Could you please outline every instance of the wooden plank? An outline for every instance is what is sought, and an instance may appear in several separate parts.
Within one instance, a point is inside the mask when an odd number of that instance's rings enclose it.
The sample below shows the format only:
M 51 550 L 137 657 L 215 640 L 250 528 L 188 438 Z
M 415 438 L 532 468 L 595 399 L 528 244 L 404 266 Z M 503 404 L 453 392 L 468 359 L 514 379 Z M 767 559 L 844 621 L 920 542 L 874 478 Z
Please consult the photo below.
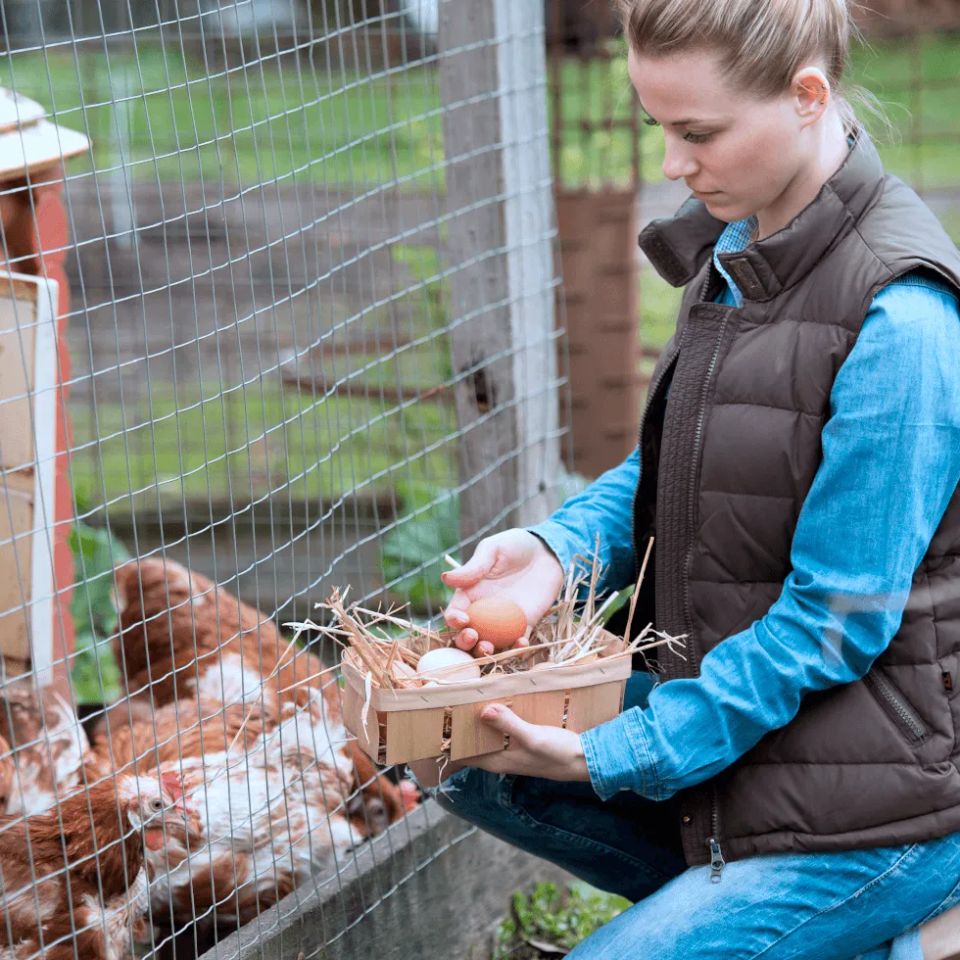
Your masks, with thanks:
M 57 341 L 55 320 L 58 289 L 56 282 L 7 272 L 0 277 L 0 470 L 3 476 L 0 491 L 0 655 L 18 659 L 30 658 L 40 683 L 50 682 L 53 657 L 53 515 L 55 510 Z
M 445 711 L 441 709 L 417 710 L 386 713 L 387 732 L 386 743 L 386 759 L 388 764 L 399 763 L 438 756 L 442 751 L 444 716 Z
M 342 694 L 343 722 L 348 731 L 355 736 L 360 747 L 373 761 L 378 762 L 380 748 L 379 725 L 376 711 L 371 707 L 367 714 L 366 723 L 363 722 L 363 696 L 348 682 L 343 689 Z
M 30 653 L 29 602 L 31 595 L 30 577 L 33 518 L 34 513 L 32 493 L 0 480 L 0 653 L 6 658 L 27 659 Z
M 567 729 L 580 733 L 616 717 L 622 710 L 625 681 L 614 682 L 572 690 L 568 713 Z
M 522 719 L 534 724 L 548 725 L 559 727 L 562 720 L 566 691 L 560 690 L 533 694 L 515 698 L 512 707 L 513 711 Z
M 447 258 L 451 267 L 451 349 L 456 382 L 456 407 L 463 440 L 459 445 L 461 533 L 466 544 L 495 525 L 522 525 L 547 515 L 550 490 L 560 474 L 554 319 L 552 196 L 550 186 L 542 3 L 531 0 L 462 0 L 441 4 L 438 41 L 446 166 Z
M 9 273 L 0 277 L 0 466 L 5 470 L 22 470 L 32 466 L 34 455 L 31 394 L 35 384 L 36 307 L 36 288 L 31 285 L 9 283 Z
M 557 867 L 464 822 L 430 799 L 382 836 L 360 846 L 328 872 L 307 883 L 251 923 L 224 937 L 200 960 L 260 960 L 320 955 L 324 960 L 354 960 L 371 957 L 380 960 L 408 960 L 412 957 L 469 960 L 489 956 L 490 934 L 509 907 L 509 894 L 516 889 L 528 889 L 534 882 L 548 880 L 561 883 L 572 878 Z M 189 930 L 184 955 L 197 955 Z
M 42 105 L 8 88 L 0 88 L 0 133 L 7 132 L 40 120 L 46 116 L 46 110 Z
M 452 707 L 450 758 L 456 760 L 491 752 L 502 749 L 504 736 L 479 720 L 479 713 L 487 703 L 495 700 Z
M 89 140 L 81 133 L 58 126 L 46 120 L 39 120 L 29 125 L 0 134 L 0 177 L 21 176 L 25 174 L 34 174 L 43 169 L 51 169 L 63 159 L 86 153 L 89 149 Z

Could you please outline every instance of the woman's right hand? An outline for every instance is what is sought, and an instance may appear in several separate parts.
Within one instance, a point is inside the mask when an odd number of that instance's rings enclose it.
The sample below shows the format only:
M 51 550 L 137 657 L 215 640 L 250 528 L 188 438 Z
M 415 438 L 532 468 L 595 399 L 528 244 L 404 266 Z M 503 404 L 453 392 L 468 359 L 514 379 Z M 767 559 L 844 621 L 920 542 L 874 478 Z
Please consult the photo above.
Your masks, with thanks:
M 476 645 L 478 654 L 485 655 L 493 652 L 492 644 L 479 640 L 477 632 L 470 627 L 466 609 L 474 601 L 494 594 L 511 599 L 523 609 L 529 627 L 536 624 L 554 603 L 563 586 L 564 572 L 559 561 L 540 539 L 526 530 L 515 527 L 479 541 L 471 560 L 461 566 L 442 573 L 441 578 L 445 584 L 456 590 L 444 614 L 445 621 L 450 628 L 458 631 L 455 644 L 463 650 L 472 650 Z M 529 642 L 526 636 L 515 645 L 525 645 Z

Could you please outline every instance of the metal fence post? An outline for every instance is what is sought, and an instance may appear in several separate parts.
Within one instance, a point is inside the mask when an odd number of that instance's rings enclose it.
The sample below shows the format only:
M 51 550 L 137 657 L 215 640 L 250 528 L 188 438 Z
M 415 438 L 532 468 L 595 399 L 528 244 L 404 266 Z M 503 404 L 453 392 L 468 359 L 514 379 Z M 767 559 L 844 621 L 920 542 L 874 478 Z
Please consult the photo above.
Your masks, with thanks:
M 461 533 L 466 542 L 491 529 L 532 522 L 546 515 L 549 489 L 559 475 L 558 390 L 554 318 L 555 274 L 553 254 L 554 231 L 545 84 L 546 75 L 543 4 L 537 0 L 448 0 L 441 2 L 439 40 L 448 226 L 447 252 L 451 274 L 453 366 L 457 377 L 456 406 L 460 429 Z

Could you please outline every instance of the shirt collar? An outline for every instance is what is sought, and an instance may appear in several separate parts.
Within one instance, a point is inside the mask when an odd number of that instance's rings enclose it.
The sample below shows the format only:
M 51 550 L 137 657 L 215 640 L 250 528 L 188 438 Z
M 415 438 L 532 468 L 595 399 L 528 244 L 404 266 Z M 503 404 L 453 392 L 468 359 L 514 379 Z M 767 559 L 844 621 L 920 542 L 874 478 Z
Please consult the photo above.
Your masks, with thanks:
M 861 128 L 855 132 L 852 147 L 844 164 L 822 188 L 816 199 L 782 230 L 735 253 L 721 254 L 724 266 L 747 300 L 768 302 L 785 289 L 801 281 L 832 246 L 852 230 L 883 189 L 883 169 L 875 147 L 867 134 Z M 654 221 L 641 232 L 640 245 L 657 271 L 673 286 L 683 286 L 693 279 L 712 255 L 718 238 L 728 225 L 711 216 L 702 202 L 692 199 L 687 201 L 675 217 Z
M 741 291 L 719 258 L 721 254 L 735 254 L 745 249 L 751 242 L 757 226 L 757 217 L 751 217 L 729 223 L 720 235 L 715 246 L 713 258 L 714 265 L 729 286 L 736 306 L 740 307 L 744 304 Z

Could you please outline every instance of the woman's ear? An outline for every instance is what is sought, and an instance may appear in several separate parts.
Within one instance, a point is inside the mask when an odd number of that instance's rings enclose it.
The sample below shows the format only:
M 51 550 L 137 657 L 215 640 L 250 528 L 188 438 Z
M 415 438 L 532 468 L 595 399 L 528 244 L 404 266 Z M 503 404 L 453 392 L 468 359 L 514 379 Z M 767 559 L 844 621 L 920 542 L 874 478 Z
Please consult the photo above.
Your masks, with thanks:
M 807 126 L 817 122 L 826 111 L 831 101 L 832 92 L 829 80 L 820 68 L 811 66 L 802 69 L 794 76 L 791 89 L 797 112 L 803 126 Z

